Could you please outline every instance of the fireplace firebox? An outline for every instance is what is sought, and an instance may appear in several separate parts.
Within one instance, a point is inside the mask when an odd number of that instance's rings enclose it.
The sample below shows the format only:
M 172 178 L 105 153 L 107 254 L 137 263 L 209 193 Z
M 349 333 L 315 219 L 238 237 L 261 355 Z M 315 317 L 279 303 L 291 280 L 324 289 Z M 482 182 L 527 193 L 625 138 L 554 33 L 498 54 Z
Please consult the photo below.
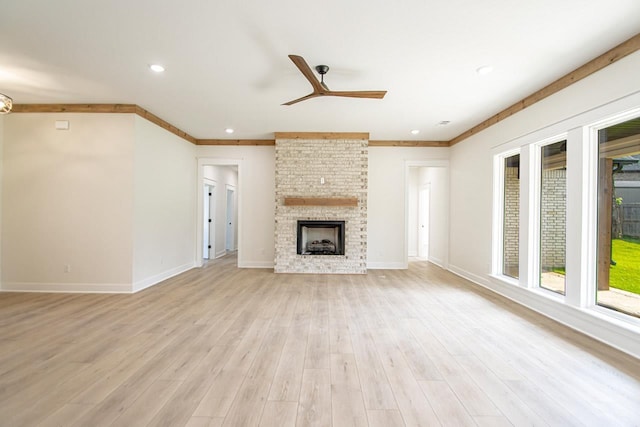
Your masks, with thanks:
M 345 221 L 307 220 L 297 220 L 297 254 L 302 255 L 344 255 L 345 251 L 345 241 L 344 237 L 345 231 Z

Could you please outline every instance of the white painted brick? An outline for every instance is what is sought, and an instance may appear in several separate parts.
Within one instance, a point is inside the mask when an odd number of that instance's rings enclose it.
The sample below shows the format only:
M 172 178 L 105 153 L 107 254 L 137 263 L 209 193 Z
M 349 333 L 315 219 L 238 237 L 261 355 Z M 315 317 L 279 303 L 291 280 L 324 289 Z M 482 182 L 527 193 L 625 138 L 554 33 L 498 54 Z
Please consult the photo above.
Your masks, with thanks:
M 315 273 L 366 273 L 366 253 L 368 162 L 368 141 L 355 140 L 276 140 L 276 191 L 275 272 Z M 296 254 L 296 221 L 305 219 L 330 220 L 345 220 L 345 256 L 313 256 Z M 283 205 L 284 198 L 289 196 L 304 197 L 358 197 L 358 207 L 292 207 Z M 320 177 L 325 177 L 325 185 L 320 184 Z

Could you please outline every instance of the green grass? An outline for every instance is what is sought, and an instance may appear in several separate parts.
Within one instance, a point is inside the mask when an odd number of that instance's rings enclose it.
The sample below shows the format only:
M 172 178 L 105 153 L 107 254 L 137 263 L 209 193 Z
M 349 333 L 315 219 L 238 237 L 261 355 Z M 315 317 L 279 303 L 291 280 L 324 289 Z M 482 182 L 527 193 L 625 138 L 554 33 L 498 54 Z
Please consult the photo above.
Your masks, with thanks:
M 610 286 L 619 289 L 638 294 L 640 294 L 640 240 L 628 238 L 621 239 L 612 239 L 612 259 L 616 262 L 616 266 L 611 266 L 610 271 Z
M 610 279 L 609 283 L 610 287 L 619 289 L 638 294 L 640 294 L 640 239 L 625 238 L 621 239 L 612 239 L 612 258 L 617 264 L 610 267 Z M 555 267 L 551 270 L 556 273 L 564 275 L 566 270 L 562 267 Z

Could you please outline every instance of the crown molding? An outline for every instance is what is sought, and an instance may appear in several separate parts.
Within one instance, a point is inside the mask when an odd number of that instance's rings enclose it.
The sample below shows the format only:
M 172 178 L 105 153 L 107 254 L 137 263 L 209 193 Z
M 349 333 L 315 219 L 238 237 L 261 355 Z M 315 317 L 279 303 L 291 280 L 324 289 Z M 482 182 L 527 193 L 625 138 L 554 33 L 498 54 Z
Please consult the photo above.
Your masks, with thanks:
M 14 104 L 11 113 L 130 113 L 135 114 L 184 139 L 194 144 L 198 141 L 192 136 L 139 106 L 135 104 Z
M 197 139 L 196 145 L 211 146 L 271 146 L 275 145 L 275 139 Z M 426 141 L 414 140 L 410 141 L 394 140 L 369 140 L 368 146 L 373 147 L 448 147 L 448 141 Z M 308 137 L 310 138 L 295 138 L 298 139 L 328 139 L 326 138 Z M 335 138 L 338 139 L 355 139 L 353 138 Z M 292 139 L 290 138 L 281 138 L 284 139 Z M 296 133 L 298 136 L 300 133 Z
M 196 145 L 211 146 L 271 146 L 275 145 L 275 139 L 197 139 Z
M 141 117 L 146 119 L 151 122 L 172 133 L 192 143 L 193 144 L 197 144 L 197 139 L 185 132 L 146 110 L 136 105 L 136 109 L 135 113 Z
M 449 147 L 449 141 L 436 141 L 414 140 L 370 140 L 368 145 L 371 147 Z
M 369 140 L 369 132 L 275 132 L 275 139 L 300 139 L 311 140 L 315 139 L 328 140 Z
M 136 113 L 137 105 L 133 104 L 14 104 L 11 113 Z

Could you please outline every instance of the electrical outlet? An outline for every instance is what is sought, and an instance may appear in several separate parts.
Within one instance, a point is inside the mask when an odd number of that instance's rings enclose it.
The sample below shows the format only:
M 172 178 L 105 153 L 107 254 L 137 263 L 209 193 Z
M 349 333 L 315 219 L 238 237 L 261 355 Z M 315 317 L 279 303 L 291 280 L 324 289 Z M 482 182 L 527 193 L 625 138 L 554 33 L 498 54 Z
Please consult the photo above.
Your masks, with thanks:
M 71 266 L 70 264 L 66 264 L 64 267 L 64 272 L 66 273 L 70 273 L 71 271 Z

